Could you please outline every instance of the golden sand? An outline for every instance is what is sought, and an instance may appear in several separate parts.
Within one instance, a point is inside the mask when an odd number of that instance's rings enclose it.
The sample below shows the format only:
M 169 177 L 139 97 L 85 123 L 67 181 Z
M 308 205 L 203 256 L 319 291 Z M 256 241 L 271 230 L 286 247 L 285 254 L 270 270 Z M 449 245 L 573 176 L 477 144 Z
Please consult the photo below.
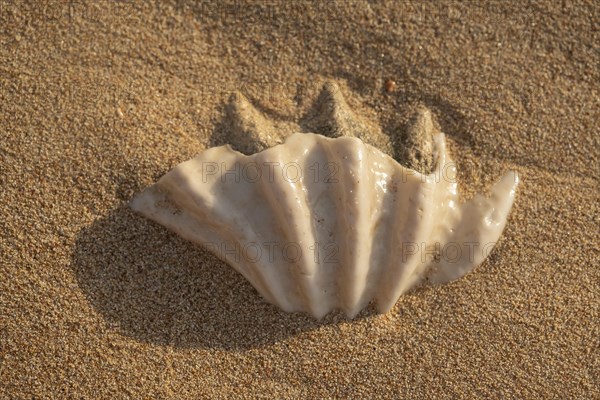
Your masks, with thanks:
M 272 397 L 533 398 L 592 398 L 600 396 L 599 137 L 599 3 L 542 1 L 522 6 L 501 2 L 323 2 L 312 4 L 272 1 L 254 4 L 180 1 L 126 4 L 107 2 L 40 3 L 3 0 L 0 9 L 0 398 L 191 398 Z M 504 236 L 486 262 L 465 278 L 443 287 L 419 289 L 401 298 L 390 314 L 378 315 L 367 309 L 353 322 L 336 313 L 319 322 L 307 316 L 286 314 L 261 300 L 253 288 L 227 265 L 127 208 L 129 199 L 179 162 L 222 140 L 227 100 L 237 89 L 279 126 L 293 127 L 307 112 L 325 78 L 338 81 L 350 106 L 381 124 L 395 148 L 410 117 L 419 106 L 429 107 L 447 136 L 466 196 L 485 189 L 507 169 L 517 169 L 523 179 Z M 385 89 L 388 78 L 397 83 L 393 92 Z

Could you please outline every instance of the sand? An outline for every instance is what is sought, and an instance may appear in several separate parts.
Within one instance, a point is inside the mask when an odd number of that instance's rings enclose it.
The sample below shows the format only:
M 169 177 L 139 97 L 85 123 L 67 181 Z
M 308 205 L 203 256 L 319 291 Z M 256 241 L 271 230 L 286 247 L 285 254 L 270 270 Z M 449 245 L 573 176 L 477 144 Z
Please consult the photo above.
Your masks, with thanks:
M 518 6 L 503 2 L 325 2 L 310 4 L 280 2 L 215 4 L 180 1 L 147 4 L 0 2 L 0 398 L 346 398 L 596 398 L 600 396 L 599 139 L 599 3 L 542 1 Z M 277 126 L 293 128 L 301 122 L 326 78 L 338 82 L 350 108 L 378 124 L 394 146 L 419 106 L 431 109 L 439 129 L 446 133 L 465 197 L 488 188 L 505 170 L 516 169 L 523 179 L 504 236 L 486 262 L 465 278 L 445 286 L 419 289 L 401 298 L 390 314 L 378 315 L 368 309 L 352 322 L 335 313 L 318 322 L 305 315 L 284 313 L 264 302 L 242 277 L 210 254 L 129 210 L 129 199 L 178 163 L 223 140 L 228 98 L 238 90 Z M 397 84 L 392 92 L 385 89 L 389 78 Z

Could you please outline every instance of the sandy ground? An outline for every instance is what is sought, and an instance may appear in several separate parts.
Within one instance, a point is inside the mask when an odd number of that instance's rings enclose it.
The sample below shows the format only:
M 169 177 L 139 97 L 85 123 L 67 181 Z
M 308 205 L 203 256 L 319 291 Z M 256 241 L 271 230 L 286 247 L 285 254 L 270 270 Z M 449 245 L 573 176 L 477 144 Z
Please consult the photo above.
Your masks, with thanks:
M 86 398 L 375 397 L 432 398 L 599 398 L 600 279 L 598 158 L 600 6 L 595 2 L 545 1 L 518 6 L 503 2 L 325 2 L 310 4 L 280 2 L 223 4 L 185 1 L 125 4 L 109 2 L 42 3 L 0 0 L 0 398 L 82 397 Z M 391 140 L 401 134 L 411 113 L 421 104 L 430 108 L 449 140 L 466 198 L 487 188 L 507 169 L 517 169 L 523 179 L 505 234 L 489 259 L 470 275 L 447 286 L 417 290 L 401 298 L 392 312 L 382 316 L 367 310 L 353 322 L 336 313 L 318 322 L 305 315 L 288 315 L 265 303 L 243 278 L 213 256 L 129 210 L 128 200 L 172 167 L 222 139 L 226 102 L 232 91 L 239 90 L 278 124 L 293 126 L 305 115 L 324 78 L 338 81 L 350 105 L 381 126 Z M 383 90 L 387 79 L 397 82 L 394 93 Z

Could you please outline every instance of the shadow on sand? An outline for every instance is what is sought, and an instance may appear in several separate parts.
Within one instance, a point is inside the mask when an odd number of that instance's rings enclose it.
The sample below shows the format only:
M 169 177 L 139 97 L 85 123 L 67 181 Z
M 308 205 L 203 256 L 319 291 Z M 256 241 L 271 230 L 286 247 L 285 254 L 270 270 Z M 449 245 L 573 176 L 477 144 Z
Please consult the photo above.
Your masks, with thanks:
M 139 341 L 186 348 L 204 347 L 235 351 L 264 346 L 308 330 L 347 321 L 341 313 L 332 313 L 320 321 L 301 313 L 288 314 L 265 302 L 242 276 L 207 251 L 180 238 L 163 227 L 136 214 L 124 204 L 111 213 L 79 232 L 71 265 L 76 275 L 80 286 L 91 303 L 104 317 L 108 324 Z M 370 306 L 356 318 L 368 318 L 376 314 Z

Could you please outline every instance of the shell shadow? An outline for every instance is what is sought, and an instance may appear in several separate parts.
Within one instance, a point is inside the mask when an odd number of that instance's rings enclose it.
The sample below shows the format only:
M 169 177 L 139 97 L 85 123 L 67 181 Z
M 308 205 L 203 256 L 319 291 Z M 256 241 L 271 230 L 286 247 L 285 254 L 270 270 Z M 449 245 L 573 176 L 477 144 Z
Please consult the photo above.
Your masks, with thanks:
M 245 154 L 254 154 L 281 142 L 298 129 L 290 127 L 294 124 L 288 117 L 266 108 L 254 98 L 245 98 L 246 94 L 242 92 L 232 92 L 223 107 L 223 111 L 219 120 L 213 122 L 214 127 L 208 142 L 208 147 L 213 147 L 225 145 L 229 145 Z M 260 137 L 265 134 L 276 142 L 265 141 Z
M 312 132 L 331 137 L 339 136 L 339 129 L 348 126 L 360 126 L 362 131 L 367 131 L 368 121 L 360 115 L 351 115 L 350 120 L 338 121 L 323 104 L 329 104 L 326 98 L 333 95 L 322 88 L 320 92 L 311 102 L 309 106 L 302 114 L 295 125 L 290 118 L 267 109 L 254 99 L 245 100 L 246 108 L 254 110 L 245 116 L 236 109 L 232 95 L 223 108 L 223 112 L 219 120 L 214 122 L 214 127 L 207 147 L 213 147 L 228 144 L 245 154 L 255 154 L 275 144 L 281 143 L 294 132 Z M 399 162 L 403 163 L 408 131 L 413 122 L 416 110 L 423 107 L 431 110 L 442 131 L 460 146 L 465 148 L 477 155 L 478 151 L 477 141 L 472 133 L 476 128 L 461 111 L 439 95 L 423 92 L 414 86 L 407 77 L 402 82 L 399 90 L 393 94 L 384 94 L 382 89 L 382 97 L 376 98 L 374 102 L 390 102 L 394 111 L 385 116 L 381 116 L 377 122 L 381 128 L 381 135 L 386 136 L 392 146 L 386 149 L 385 140 L 377 139 L 377 133 L 371 130 L 364 140 L 383 151 Z M 345 80 L 352 91 L 360 93 L 371 91 L 372 87 L 364 79 L 341 72 L 326 80 L 332 82 Z M 267 143 L 261 140 L 261 132 L 270 137 L 278 136 L 276 143 Z M 343 104 L 335 103 L 343 108 L 348 107 L 341 97 Z M 240 127 L 245 119 L 245 129 Z
M 233 108 L 229 101 L 224 103 L 222 109 L 222 114 L 218 120 L 212 120 L 213 128 L 209 137 L 207 148 L 217 147 L 229 144 L 235 149 L 240 148 L 237 143 L 232 143 L 233 138 L 231 133 L 234 128 L 233 127 L 235 117 Z M 261 150 L 258 146 L 254 145 L 250 150 L 251 153 L 255 153 Z
M 295 335 L 327 325 L 342 323 L 349 321 L 340 312 L 332 313 L 319 322 L 307 315 L 298 313 L 288 314 L 263 301 L 251 285 L 238 273 L 204 249 L 185 241 L 161 226 L 136 214 L 125 204 L 80 231 L 77 238 L 71 265 L 81 288 L 92 305 L 105 319 L 109 326 L 138 341 L 184 348 L 202 347 L 238 351 L 265 346 Z M 356 318 L 368 318 L 376 314 L 371 305 Z
M 383 88 L 378 89 L 383 97 L 388 96 L 394 109 L 400 114 L 405 113 L 409 117 L 411 107 L 418 105 L 424 106 L 431 110 L 445 135 L 451 138 L 461 147 L 466 147 L 478 155 L 478 149 L 476 140 L 472 133 L 476 128 L 467 116 L 449 101 L 435 93 L 424 92 L 415 81 L 401 69 L 389 75 L 396 77 L 398 88 L 393 94 L 385 94 Z M 399 159 L 401 155 L 401 145 L 403 136 L 408 128 L 408 122 L 401 122 L 393 113 L 379 120 L 383 133 L 390 137 L 394 146 L 393 158 Z M 350 89 L 357 93 L 367 92 L 372 85 L 371 81 L 341 70 L 335 72 L 336 79 L 342 79 L 346 81 Z

